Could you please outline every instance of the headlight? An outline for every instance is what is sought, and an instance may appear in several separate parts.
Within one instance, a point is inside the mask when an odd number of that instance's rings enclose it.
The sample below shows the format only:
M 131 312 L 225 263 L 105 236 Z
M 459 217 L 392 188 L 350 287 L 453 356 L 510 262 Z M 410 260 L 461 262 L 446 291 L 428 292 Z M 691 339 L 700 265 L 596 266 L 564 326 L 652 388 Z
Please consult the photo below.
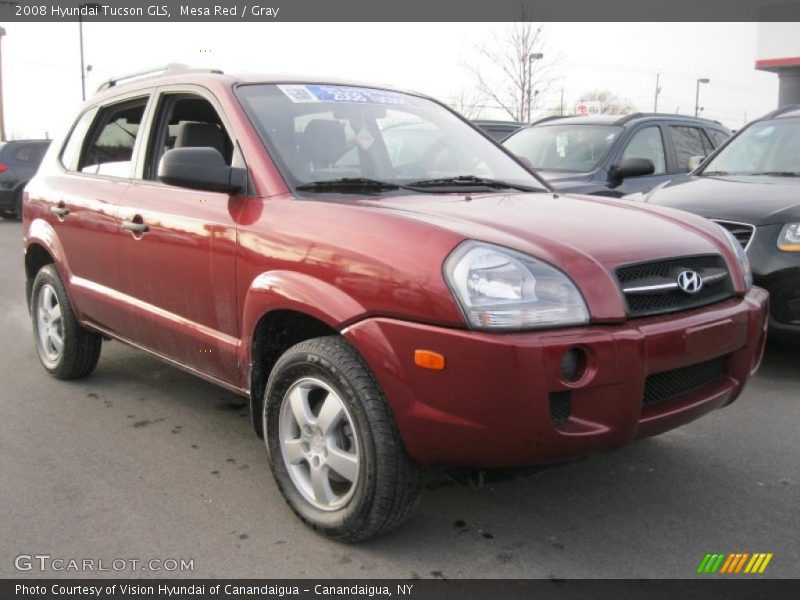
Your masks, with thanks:
M 783 227 L 778 238 L 777 244 L 779 249 L 783 251 L 800 251 L 800 223 L 789 223 Z
M 578 289 L 566 275 L 554 268 L 536 259 L 515 251 L 485 243 L 469 241 L 459 246 L 447 259 L 444 270 L 447 281 L 453 292 L 469 325 L 477 329 L 525 329 L 584 324 L 589 321 L 589 314 L 585 303 Z
M 736 256 L 744 277 L 746 289 L 750 289 L 753 284 L 753 280 L 752 273 L 749 261 L 743 248 L 740 243 L 730 231 L 720 225 L 718 225 L 727 239 L 731 248 Z

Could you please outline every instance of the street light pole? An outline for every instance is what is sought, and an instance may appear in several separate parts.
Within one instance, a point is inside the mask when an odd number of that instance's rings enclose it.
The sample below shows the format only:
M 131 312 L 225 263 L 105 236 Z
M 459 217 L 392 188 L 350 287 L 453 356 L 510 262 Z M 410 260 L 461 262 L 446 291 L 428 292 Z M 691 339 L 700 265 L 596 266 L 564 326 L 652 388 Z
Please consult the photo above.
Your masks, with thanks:
M 78 15 L 79 29 L 80 55 L 81 83 L 82 97 L 82 101 L 86 101 L 85 84 L 85 77 L 84 56 L 83 33 L 83 23 L 80 11 Z
M 696 82 L 696 90 L 695 113 L 695 117 L 699 116 L 700 109 L 699 102 L 699 92 L 701 84 L 706 84 L 710 83 L 710 79 L 706 78 L 699 78 Z
M 7 34 L 4 28 L 0 27 L 0 142 L 5 142 L 6 138 L 4 122 L 3 88 L 2 83 L 2 38 Z
M 526 121 L 530 124 L 531 118 L 532 96 L 532 84 L 533 62 L 535 60 L 540 60 L 544 57 L 542 53 L 532 53 L 528 55 L 527 99 Z

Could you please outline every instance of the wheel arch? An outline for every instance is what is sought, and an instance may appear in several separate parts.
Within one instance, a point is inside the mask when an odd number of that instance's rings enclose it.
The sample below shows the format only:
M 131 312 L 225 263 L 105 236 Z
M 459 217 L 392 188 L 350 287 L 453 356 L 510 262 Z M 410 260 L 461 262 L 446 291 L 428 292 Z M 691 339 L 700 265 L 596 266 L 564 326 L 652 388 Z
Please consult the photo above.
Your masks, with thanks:
M 366 315 L 366 309 L 356 300 L 331 284 L 301 273 L 277 270 L 263 273 L 255 278 L 248 289 L 244 303 L 242 330 L 245 334 L 243 363 L 248 369 L 247 377 L 250 394 L 250 409 L 254 428 L 259 436 L 263 435 L 260 415 L 263 403 L 263 396 L 269 376 L 276 361 L 291 346 L 309 339 L 329 335 L 340 335 L 342 328 Z
M 52 226 L 42 219 L 34 219 L 26 232 L 24 264 L 26 276 L 26 298 L 30 309 L 30 293 L 34 279 L 41 268 L 48 264 L 54 264 L 60 275 L 69 296 L 69 271 L 61 244 Z

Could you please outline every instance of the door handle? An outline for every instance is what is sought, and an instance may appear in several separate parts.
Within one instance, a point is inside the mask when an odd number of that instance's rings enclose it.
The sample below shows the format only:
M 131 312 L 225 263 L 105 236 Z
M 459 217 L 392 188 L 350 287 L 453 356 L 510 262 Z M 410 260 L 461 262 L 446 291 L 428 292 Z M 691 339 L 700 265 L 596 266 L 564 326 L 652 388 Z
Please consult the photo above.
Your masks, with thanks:
M 145 233 L 149 231 L 149 226 L 141 222 L 137 222 L 132 220 L 124 220 L 121 225 L 123 229 L 127 230 L 136 234 L 141 234 Z
M 70 211 L 65 206 L 63 202 L 60 202 L 58 205 L 52 206 L 49 209 L 50 213 L 54 214 L 60 218 L 64 218 L 68 215 Z

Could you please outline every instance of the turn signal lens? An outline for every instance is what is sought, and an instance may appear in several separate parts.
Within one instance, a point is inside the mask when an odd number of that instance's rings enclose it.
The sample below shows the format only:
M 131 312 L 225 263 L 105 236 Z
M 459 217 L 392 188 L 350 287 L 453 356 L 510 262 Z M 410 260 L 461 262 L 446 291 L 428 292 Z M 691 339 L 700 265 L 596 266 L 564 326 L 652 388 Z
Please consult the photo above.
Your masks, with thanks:
M 445 366 L 445 357 L 441 354 L 429 350 L 417 349 L 414 354 L 415 365 L 424 368 L 432 370 L 444 370 Z

